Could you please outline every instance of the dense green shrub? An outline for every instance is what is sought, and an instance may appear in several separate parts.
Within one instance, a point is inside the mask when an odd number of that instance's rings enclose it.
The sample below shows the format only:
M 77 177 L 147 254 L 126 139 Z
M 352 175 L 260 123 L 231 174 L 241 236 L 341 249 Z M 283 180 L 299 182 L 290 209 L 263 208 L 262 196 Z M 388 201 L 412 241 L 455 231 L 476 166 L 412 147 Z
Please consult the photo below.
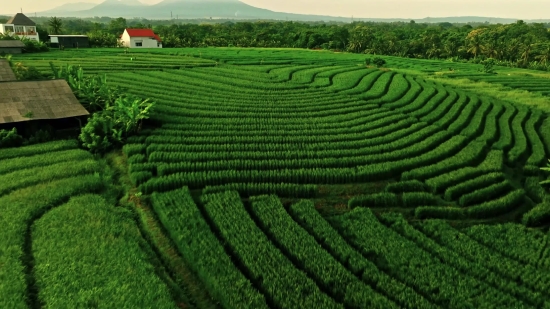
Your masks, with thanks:
M 101 76 L 97 75 L 85 76 L 82 68 L 70 65 L 58 69 L 50 62 L 51 67 L 55 77 L 65 79 L 77 97 L 92 115 L 79 137 L 85 147 L 94 152 L 105 152 L 114 145 L 123 145 L 129 136 L 138 133 L 141 129 L 143 120 L 149 118 L 149 114 L 155 103 L 147 99 L 142 99 L 136 96 L 125 93 L 119 88 L 108 85 L 105 75 Z
M 399 198 L 396 194 L 387 192 L 382 193 L 367 195 L 361 195 L 353 197 L 348 201 L 348 208 L 354 208 L 359 206 L 370 207 L 399 207 L 401 203 L 400 202 Z
M 536 205 L 533 209 L 524 214 L 522 221 L 523 224 L 529 227 L 533 227 L 540 226 L 546 224 L 550 222 L 550 202 L 547 201 Z
M 424 206 L 437 205 L 439 200 L 433 195 L 429 193 L 425 192 L 405 192 L 402 196 L 403 207 L 412 208 L 420 206 Z
M 402 181 L 388 184 L 385 188 L 385 191 L 395 193 L 397 194 L 407 192 L 429 192 L 430 190 L 429 186 L 428 186 L 424 183 L 418 180 L 408 180 L 406 181 Z
M 21 146 L 23 142 L 23 140 L 22 136 L 18 135 L 17 132 L 16 128 L 11 129 L 13 130 L 0 130 L 0 148 L 4 148 Z

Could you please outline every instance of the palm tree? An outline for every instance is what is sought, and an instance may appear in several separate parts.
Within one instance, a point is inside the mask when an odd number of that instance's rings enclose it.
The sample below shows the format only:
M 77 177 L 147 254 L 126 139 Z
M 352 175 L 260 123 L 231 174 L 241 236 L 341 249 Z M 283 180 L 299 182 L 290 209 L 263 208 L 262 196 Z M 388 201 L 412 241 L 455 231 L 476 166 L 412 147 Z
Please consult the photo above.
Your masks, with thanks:
M 474 55 L 474 59 L 477 58 L 477 55 L 482 52 L 482 46 L 481 39 L 478 37 L 480 36 L 473 36 L 469 41 L 467 52 L 472 54 Z
M 533 47 L 535 46 L 534 41 L 535 41 L 533 37 L 529 35 L 523 43 L 522 46 L 523 51 L 521 55 L 521 59 L 524 65 L 525 65 L 529 62 L 531 55 L 532 50 L 533 52 Z
M 61 19 L 56 17 L 52 17 L 48 20 L 48 24 L 50 29 L 50 33 L 53 34 L 60 34 L 62 30 L 63 24 Z
M 486 44 L 482 46 L 482 49 L 485 54 L 488 58 L 493 58 L 498 60 L 500 55 L 497 42 L 495 41 L 491 41 Z
M 545 65 L 549 63 L 547 62 L 550 62 L 550 45 L 547 45 L 544 50 L 541 51 L 541 54 L 537 55 L 535 58 Z

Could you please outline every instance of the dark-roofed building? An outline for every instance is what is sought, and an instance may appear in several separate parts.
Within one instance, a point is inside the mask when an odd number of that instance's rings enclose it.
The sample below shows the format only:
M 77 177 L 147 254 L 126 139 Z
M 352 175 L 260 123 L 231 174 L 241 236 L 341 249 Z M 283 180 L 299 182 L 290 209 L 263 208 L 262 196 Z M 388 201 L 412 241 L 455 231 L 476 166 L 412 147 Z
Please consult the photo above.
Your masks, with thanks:
M 89 112 L 83 107 L 75 96 L 68 84 L 64 79 L 33 81 L 16 81 L 13 72 L 5 59 L 0 59 L 0 129 L 8 129 L 12 127 L 18 127 L 18 131 L 23 124 L 29 121 L 38 122 L 39 125 L 45 124 L 59 126 L 71 126 L 70 122 L 73 122 L 72 126 L 78 125 L 77 121 L 68 119 L 89 115 Z M 58 123 L 53 122 L 54 119 Z
M 22 53 L 22 49 L 26 46 L 25 45 L 22 41 L 18 40 L 0 40 L 0 55 L 5 54 L 18 54 Z
M 25 37 L 32 40 L 39 41 L 39 36 L 36 30 L 36 23 L 23 14 L 22 13 L 18 13 L 15 15 L 4 24 L 0 24 L 0 33 L 5 34 L 16 35 L 20 37 Z
M 31 81 L 24 81 L 2 82 L 0 84 L 0 111 L 0 124 L 43 119 L 57 119 L 89 115 L 89 113 L 79 102 L 73 93 L 66 81 L 61 79 L 57 80 Z
M 0 82 L 9 81 L 15 81 L 16 77 L 9 64 L 7 60 L 5 59 L 0 59 Z
M 63 46 L 65 48 L 86 48 L 90 47 L 89 40 L 87 35 L 49 35 L 50 39 L 50 46 L 55 48 Z

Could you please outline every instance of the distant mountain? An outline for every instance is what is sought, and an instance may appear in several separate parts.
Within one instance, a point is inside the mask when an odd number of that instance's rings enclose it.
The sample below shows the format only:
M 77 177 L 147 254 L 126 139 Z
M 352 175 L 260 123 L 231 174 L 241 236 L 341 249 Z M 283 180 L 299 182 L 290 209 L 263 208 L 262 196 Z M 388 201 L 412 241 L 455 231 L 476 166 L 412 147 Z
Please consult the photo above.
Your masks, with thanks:
M 59 13 L 72 12 L 86 10 L 90 9 L 96 6 L 97 4 L 98 3 L 78 2 L 76 3 L 70 3 L 64 4 L 54 8 L 40 13 L 41 14 L 55 15 L 55 14 Z
M 252 6 L 237 0 L 165 0 L 154 5 L 146 5 L 136 0 L 107 0 L 90 8 L 79 4 L 66 5 L 61 7 L 74 8 L 80 5 L 79 10 L 62 10 L 58 8 L 47 11 L 36 13 L 40 16 L 76 17 L 90 17 L 99 16 L 133 18 L 162 19 L 176 18 L 183 19 L 261 19 L 307 21 L 328 21 L 351 22 L 351 17 L 344 17 L 298 14 L 278 12 Z M 503 18 L 475 17 L 445 17 L 416 19 L 417 22 L 427 22 L 438 23 L 442 22 L 459 23 L 475 22 L 480 23 L 514 23 L 516 19 Z M 407 22 L 411 19 L 397 18 L 354 18 L 355 21 L 366 21 L 393 22 L 400 21 Z M 540 20 L 536 22 L 550 22 L 550 20 Z

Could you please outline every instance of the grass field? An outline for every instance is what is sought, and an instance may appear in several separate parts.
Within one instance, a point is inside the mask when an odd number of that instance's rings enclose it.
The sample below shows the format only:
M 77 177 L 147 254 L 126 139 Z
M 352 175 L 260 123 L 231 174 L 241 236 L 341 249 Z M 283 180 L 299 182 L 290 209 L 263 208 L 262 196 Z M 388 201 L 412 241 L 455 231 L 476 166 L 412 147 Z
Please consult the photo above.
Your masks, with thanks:
M 106 73 L 108 81 L 130 93 L 152 99 L 158 103 L 148 127 L 108 160 L 93 158 L 67 141 L 0 151 L 0 214 L 10 236 L 2 248 L 0 279 L 0 303 L 0 307 L 18 308 L 31 307 L 165 308 L 178 306 L 186 308 L 550 308 L 550 247 L 548 193 L 537 183 L 547 177 L 539 170 L 550 156 L 550 100 L 543 91 L 550 74 L 499 67 L 496 75 L 479 74 L 480 65 L 387 57 L 387 68 L 365 67 L 363 55 L 298 50 L 268 49 L 205 48 L 145 50 L 128 54 L 119 49 L 91 49 L 16 56 L 15 60 L 48 73 L 49 62 L 81 64 L 87 73 Z M 112 191 L 118 184 L 132 203 L 120 209 Z

